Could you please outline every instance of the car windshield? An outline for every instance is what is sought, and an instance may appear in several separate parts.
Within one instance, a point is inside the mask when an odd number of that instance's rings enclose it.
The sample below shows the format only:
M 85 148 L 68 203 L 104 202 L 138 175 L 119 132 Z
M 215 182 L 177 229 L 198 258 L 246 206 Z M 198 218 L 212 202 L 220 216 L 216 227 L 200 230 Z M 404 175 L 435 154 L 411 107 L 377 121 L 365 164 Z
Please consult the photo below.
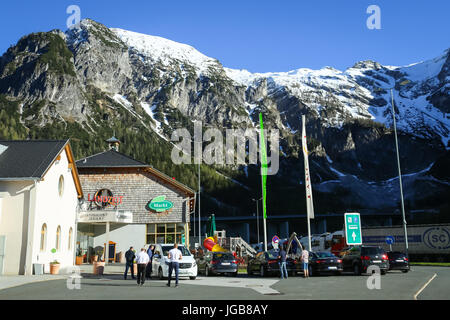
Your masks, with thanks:
M 334 255 L 329 252 L 316 252 L 316 255 L 320 258 L 335 257 Z
M 181 252 L 183 256 L 189 256 L 191 255 L 189 251 L 183 246 L 178 246 L 178 248 Z M 167 256 L 169 251 L 175 247 L 172 246 L 162 246 L 163 254 L 165 256 Z
M 214 253 L 213 255 L 213 259 L 216 260 L 233 260 L 234 258 L 234 256 L 230 253 Z
M 384 252 L 385 251 L 381 248 L 379 247 L 363 247 L 363 254 L 368 255 L 372 255 L 383 254 Z

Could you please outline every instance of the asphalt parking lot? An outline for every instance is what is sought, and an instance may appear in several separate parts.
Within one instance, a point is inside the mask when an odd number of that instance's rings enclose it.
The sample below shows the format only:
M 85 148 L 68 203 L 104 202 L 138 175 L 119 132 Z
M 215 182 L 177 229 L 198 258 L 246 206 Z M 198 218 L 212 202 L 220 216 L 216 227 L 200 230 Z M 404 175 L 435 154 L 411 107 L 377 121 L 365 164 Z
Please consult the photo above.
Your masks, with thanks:
M 220 276 L 208 277 L 200 276 L 195 280 L 181 280 L 178 288 L 166 287 L 166 281 L 156 280 L 148 280 L 143 287 L 138 287 L 134 280 L 123 280 L 120 275 L 105 275 L 101 278 L 95 276 L 85 275 L 80 281 L 80 289 L 68 289 L 66 280 L 55 280 L 32 283 L 0 290 L 0 300 L 17 299 L 59 300 L 74 299 L 118 299 L 135 300 L 139 299 L 204 300 L 246 300 L 277 299 L 349 300 L 374 300 L 387 299 L 418 300 L 429 299 L 433 300 L 450 299 L 450 268 L 440 267 L 424 267 L 414 266 L 409 273 L 391 272 L 381 277 L 380 289 L 368 289 L 367 285 L 368 275 L 354 276 L 348 272 L 340 276 L 322 276 L 305 279 L 300 275 L 282 280 L 276 277 L 249 276 L 240 273 L 237 277 L 226 277 Z

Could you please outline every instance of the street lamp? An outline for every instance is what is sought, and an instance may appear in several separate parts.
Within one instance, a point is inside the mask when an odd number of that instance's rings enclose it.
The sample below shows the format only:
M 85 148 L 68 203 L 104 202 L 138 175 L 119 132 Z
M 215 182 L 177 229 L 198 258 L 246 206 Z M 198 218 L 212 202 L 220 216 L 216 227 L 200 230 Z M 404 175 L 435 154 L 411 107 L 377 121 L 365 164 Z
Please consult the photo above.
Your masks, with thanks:
M 406 256 L 409 258 L 408 250 L 409 246 L 408 247 L 407 225 L 405 213 L 404 202 L 402 183 L 402 179 L 400 163 L 398 143 L 395 112 L 394 105 L 393 88 L 390 88 L 392 112 L 393 119 L 394 131 L 396 150 L 397 161 L 399 178 L 400 192 L 401 201 L 401 205 L 403 221 L 404 234 L 405 240 L 405 244 Z M 411 81 L 407 80 L 406 80 L 400 83 L 401 86 L 408 84 Z
M 261 202 L 262 198 L 262 197 L 259 199 L 255 199 L 251 198 L 253 199 L 251 200 L 256 202 L 257 209 L 257 213 L 256 217 L 257 221 L 257 240 L 258 246 L 260 242 L 259 233 L 259 221 L 258 204 L 260 200 Z

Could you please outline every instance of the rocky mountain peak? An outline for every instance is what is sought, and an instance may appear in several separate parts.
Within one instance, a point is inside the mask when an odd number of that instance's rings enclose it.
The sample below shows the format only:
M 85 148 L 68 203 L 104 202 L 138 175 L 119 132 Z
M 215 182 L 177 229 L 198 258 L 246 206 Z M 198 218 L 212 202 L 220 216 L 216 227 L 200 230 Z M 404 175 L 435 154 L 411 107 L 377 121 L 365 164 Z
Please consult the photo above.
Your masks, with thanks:
M 352 68 L 357 69 L 366 69 L 379 70 L 383 68 L 383 66 L 379 63 L 375 61 L 371 60 L 364 60 L 366 61 L 361 61 L 356 63 Z

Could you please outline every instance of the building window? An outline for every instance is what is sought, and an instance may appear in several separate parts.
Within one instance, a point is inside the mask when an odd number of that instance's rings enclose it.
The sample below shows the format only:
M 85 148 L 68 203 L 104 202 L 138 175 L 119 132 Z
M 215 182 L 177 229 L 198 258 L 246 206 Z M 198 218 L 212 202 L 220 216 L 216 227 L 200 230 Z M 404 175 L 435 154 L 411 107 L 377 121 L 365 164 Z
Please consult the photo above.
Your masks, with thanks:
M 64 178 L 62 174 L 59 179 L 58 188 L 58 192 L 60 197 L 62 197 L 64 190 Z
M 56 232 L 56 243 L 55 248 L 58 252 L 60 250 L 61 238 L 61 228 L 59 225 Z
M 72 226 L 69 231 L 68 244 L 68 249 L 69 251 L 72 250 L 73 235 L 73 231 Z
M 165 224 L 147 224 L 147 235 L 146 240 L 147 244 L 164 243 L 173 244 L 174 242 L 181 243 L 181 234 L 184 233 L 184 224 L 180 223 L 167 223 Z
M 45 251 L 46 247 L 46 243 L 47 227 L 45 223 L 42 225 L 41 232 L 40 246 L 40 250 L 41 252 Z

